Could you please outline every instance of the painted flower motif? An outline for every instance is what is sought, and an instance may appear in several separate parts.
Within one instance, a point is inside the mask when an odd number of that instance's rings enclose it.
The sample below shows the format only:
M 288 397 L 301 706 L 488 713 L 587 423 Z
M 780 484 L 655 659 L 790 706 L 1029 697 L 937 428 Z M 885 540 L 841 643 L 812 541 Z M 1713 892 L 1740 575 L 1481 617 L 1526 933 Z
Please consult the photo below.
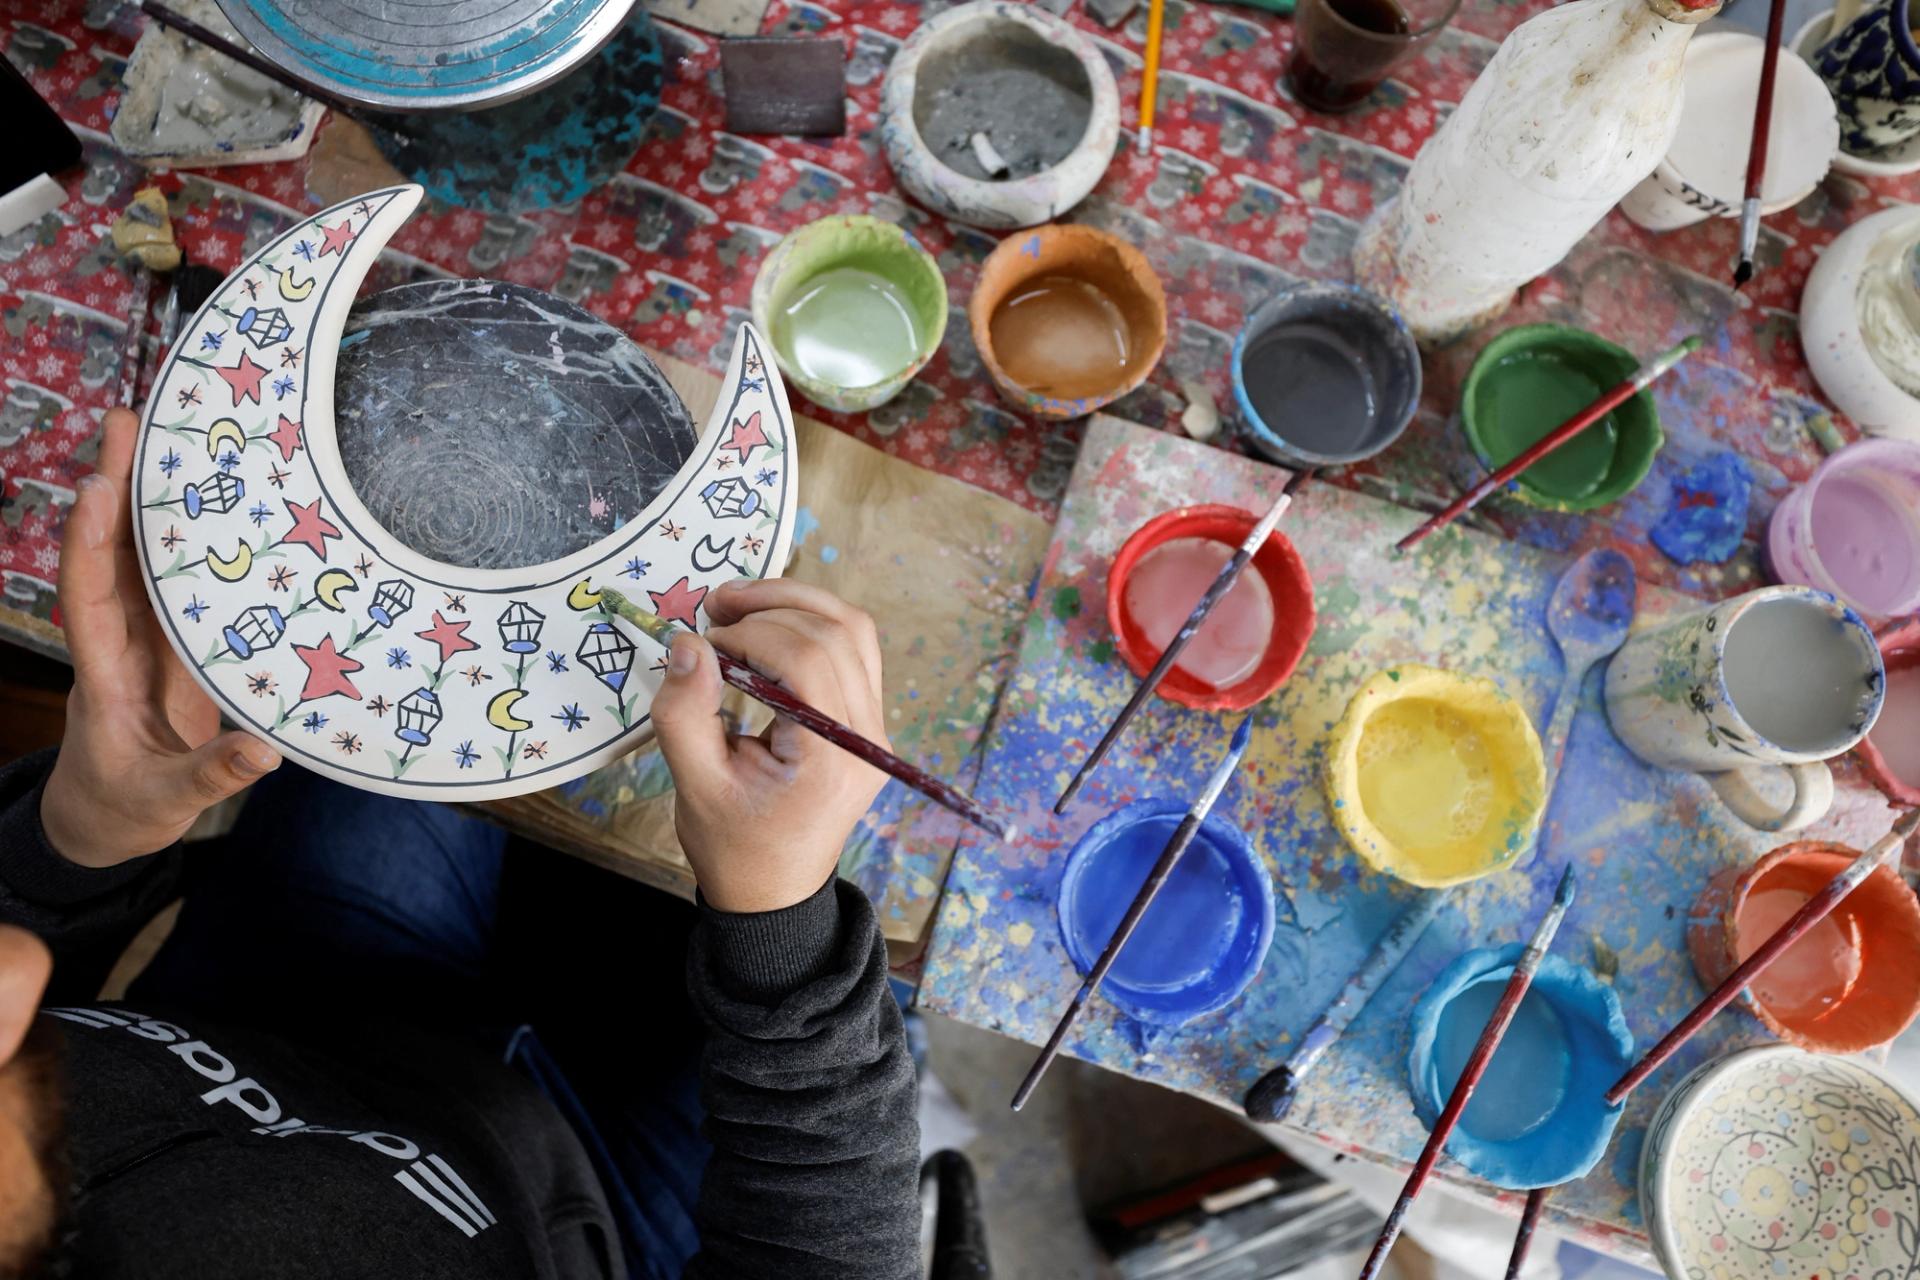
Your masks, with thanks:
M 229 449 L 218 458 L 218 466 L 221 471 L 229 473 L 241 466 L 241 459 L 237 451 Z
M 774 469 L 764 468 L 756 474 L 756 484 L 763 486 L 773 485 L 776 481 L 778 473 Z
M 290 373 L 275 379 L 271 385 L 277 400 L 282 399 L 296 388 L 296 380 Z
M 411 654 L 405 648 L 397 646 L 389 649 L 386 655 L 387 665 L 393 669 L 401 670 L 410 668 L 412 664 Z
M 317 733 L 328 723 L 328 718 L 323 714 L 316 711 L 308 713 L 301 723 L 301 727 L 308 733 Z
M 160 543 L 164 550 L 171 551 L 177 549 L 185 540 L 176 527 L 170 526 L 161 536 Z
M 556 651 L 549 650 L 545 655 L 550 673 L 564 673 L 568 671 L 566 656 Z
M 198 599 L 197 594 L 191 595 L 189 601 L 182 609 L 182 614 L 194 623 L 199 622 L 209 606 Z
M 312 262 L 313 258 L 314 247 L 310 241 L 303 239 L 294 246 L 293 252 L 304 261 Z
M 678 525 L 670 520 L 662 520 L 660 531 L 668 540 L 678 541 L 682 539 L 685 531 L 685 526 Z
M 464 594 L 444 593 L 446 602 L 445 607 L 448 611 L 464 613 L 467 611 Z
M 286 482 L 290 477 L 290 472 L 277 466 L 270 468 L 268 479 L 273 486 L 278 489 L 284 489 Z
M 650 563 L 636 556 L 630 559 L 621 571 L 632 580 L 640 580 L 650 569 Z
M 360 752 L 362 748 L 358 736 L 343 730 L 336 733 L 332 739 L 333 745 L 344 754 L 349 756 Z
M 364 704 L 367 709 L 372 711 L 378 718 L 383 718 L 385 713 L 391 708 L 391 703 L 382 695 L 378 695 Z
M 549 746 L 544 740 L 540 742 L 529 742 L 523 745 L 521 758 L 529 760 L 544 760 Z
M 282 349 L 281 358 L 281 368 L 298 368 L 302 353 L 299 349 L 289 346 Z
M 267 671 L 261 671 L 247 675 L 247 687 L 249 692 L 256 696 L 266 696 L 275 692 L 277 688 L 277 683 L 271 673 Z
M 178 406 L 182 408 L 200 405 L 202 402 L 200 388 L 196 386 L 190 386 L 179 390 L 176 394 Z
M 493 678 L 491 674 L 485 672 L 477 664 L 464 669 L 461 673 L 470 686 L 476 686 Z
M 465 769 L 471 768 L 479 759 L 479 755 L 473 748 L 471 740 L 466 740 L 453 749 L 458 768 Z
M 263 525 L 273 514 L 271 510 L 263 500 L 255 504 L 248 512 L 249 518 L 256 527 Z
M 367 578 L 374 563 L 363 553 L 356 561 L 353 567 L 362 578 Z
M 159 460 L 158 465 L 164 476 L 170 477 L 183 465 L 183 461 L 178 453 L 170 447 Z
M 564 706 L 560 712 L 550 717 L 562 722 L 566 731 L 570 733 L 583 727 L 591 717 L 583 713 L 577 703 Z
M 284 592 L 290 590 L 293 578 L 297 576 L 297 571 L 292 570 L 285 566 L 277 566 L 268 576 L 267 581 L 273 590 Z
M 224 337 L 224 332 L 208 331 L 201 336 L 200 347 L 201 351 L 219 351 Z

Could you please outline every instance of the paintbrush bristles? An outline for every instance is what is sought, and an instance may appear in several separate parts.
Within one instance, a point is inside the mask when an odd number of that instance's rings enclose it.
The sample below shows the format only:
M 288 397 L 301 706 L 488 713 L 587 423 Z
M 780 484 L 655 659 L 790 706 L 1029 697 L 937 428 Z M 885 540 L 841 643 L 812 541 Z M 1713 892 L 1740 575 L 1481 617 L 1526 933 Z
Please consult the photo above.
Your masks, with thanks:
M 664 646 L 671 647 L 674 630 L 672 624 L 631 601 L 616 589 L 604 587 L 599 593 L 599 604 L 603 609 L 631 622 L 651 638 Z

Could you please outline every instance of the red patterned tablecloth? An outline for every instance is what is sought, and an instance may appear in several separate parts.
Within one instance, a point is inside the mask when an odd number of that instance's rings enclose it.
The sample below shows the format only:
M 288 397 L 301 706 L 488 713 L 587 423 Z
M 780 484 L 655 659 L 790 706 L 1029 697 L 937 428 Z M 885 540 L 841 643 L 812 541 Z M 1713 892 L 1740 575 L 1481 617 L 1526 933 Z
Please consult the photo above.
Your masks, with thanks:
M 944 349 L 902 397 L 870 415 L 822 415 L 881 448 L 1052 514 L 1072 465 L 1080 426 L 1026 422 L 998 403 L 967 337 L 963 305 L 992 235 L 944 222 L 905 202 L 893 185 L 875 135 L 881 77 L 897 45 L 936 5 L 884 0 L 828 7 L 803 0 L 774 0 L 762 30 L 840 37 L 849 50 L 850 131 L 836 141 L 736 137 L 721 130 L 717 38 L 664 24 L 670 73 L 663 106 L 627 171 L 571 207 L 510 216 L 442 206 L 423 211 L 396 239 L 374 287 L 428 274 L 490 275 L 569 296 L 652 347 L 716 368 L 746 310 L 756 262 L 783 231 L 830 212 L 863 211 L 903 221 L 940 257 L 955 307 Z M 1226 354 L 1239 319 L 1278 287 L 1299 276 L 1342 276 L 1357 221 L 1397 188 L 1411 157 L 1513 25 L 1545 5 L 1468 0 L 1452 28 L 1356 114 L 1325 118 L 1291 103 L 1280 81 L 1293 34 L 1289 22 L 1253 10 L 1169 0 L 1158 148 L 1138 157 L 1129 135 L 1099 189 L 1071 217 L 1115 228 L 1144 247 L 1167 283 L 1174 331 L 1161 369 L 1116 411 L 1152 425 L 1172 426 L 1187 401 L 1182 380 L 1204 382 L 1231 417 Z M 1826 413 L 1800 353 L 1793 307 L 1817 252 L 1851 220 L 1920 192 L 1916 179 L 1862 181 L 1835 174 L 1801 205 L 1767 223 L 1761 277 L 1740 297 L 1725 283 L 1736 240 L 1731 220 L 1652 237 L 1614 214 L 1555 271 L 1527 288 L 1510 321 L 1552 318 L 1585 325 L 1645 354 L 1697 329 L 1714 335 L 1710 347 L 1659 390 L 1669 443 L 1654 474 L 1623 504 L 1586 518 L 1495 508 L 1489 516 L 1511 534 L 1555 548 L 1621 544 L 1650 579 L 1717 596 L 1757 579 L 1751 539 L 1780 495 L 1819 461 L 1809 425 Z M 71 197 L 59 212 L 0 242 L 0 583 L 5 607 L 49 623 L 61 517 L 113 389 L 128 289 L 107 242 L 108 226 L 147 174 L 115 152 L 106 135 L 140 18 L 121 5 L 0 0 L 5 53 L 83 136 L 88 164 L 64 179 Z M 323 201 L 308 190 L 310 160 L 159 175 L 192 258 L 224 268 Z M 1739 454 L 1754 480 L 1747 548 L 1723 565 L 1677 566 L 1651 547 L 1645 534 L 1677 501 L 1673 479 L 1727 450 Z M 1476 340 L 1430 358 L 1422 412 L 1400 446 L 1339 480 L 1419 502 L 1452 489 L 1471 467 L 1449 413 Z M 1145 11 L 1109 31 L 1074 4 L 1066 15 L 1091 35 L 1119 74 L 1125 120 L 1134 119 Z

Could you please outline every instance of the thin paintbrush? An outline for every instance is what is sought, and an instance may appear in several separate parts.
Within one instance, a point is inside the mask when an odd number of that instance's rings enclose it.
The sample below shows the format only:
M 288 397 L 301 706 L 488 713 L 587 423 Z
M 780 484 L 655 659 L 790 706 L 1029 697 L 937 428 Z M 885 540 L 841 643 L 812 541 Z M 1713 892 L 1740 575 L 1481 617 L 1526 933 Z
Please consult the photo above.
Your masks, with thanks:
M 1248 1118 L 1259 1123 L 1277 1123 L 1286 1117 L 1307 1074 L 1340 1037 L 1416 943 L 1439 912 L 1453 898 L 1450 891 L 1437 890 L 1424 895 L 1392 924 L 1347 984 L 1300 1041 L 1285 1062 L 1258 1079 L 1243 1099 L 1243 1109 Z
M 1220 796 L 1244 754 L 1250 738 L 1251 713 L 1239 725 L 1221 762 L 1217 765 L 1197 800 L 1170 838 L 1126 912 L 1015 1093 L 1011 1105 L 1016 1112 L 1023 1107 L 1055 1057 L 1078 1014 L 1100 984 Z
M 1775 91 L 1776 76 L 1783 34 L 1785 0 L 1771 0 L 1770 10 L 1749 152 L 1740 225 L 1740 254 L 1733 279 L 1735 289 L 1739 289 L 1752 278 L 1761 216 L 1761 192 L 1764 180 Z
M 363 108 L 347 101 L 293 72 L 205 27 L 182 14 L 152 0 L 140 0 L 139 8 L 157 22 L 182 34 L 282 85 L 313 99 L 344 115 L 353 116 Z
M 973 798 L 928 774 L 845 725 L 806 704 L 773 679 L 716 647 L 722 679 L 798 724 L 903 783 L 970 822 L 1004 840 L 1012 841 L 1018 833 L 1014 826 L 985 812 Z M 673 624 L 638 606 L 612 587 L 599 591 L 600 607 L 629 621 L 662 646 L 670 646 L 677 631 Z
M 1405 551 L 1453 521 L 1540 460 L 1604 418 L 1612 410 L 1654 382 L 1702 345 L 1701 337 L 1694 334 L 1639 369 L 1481 481 L 1396 543 L 1396 550 Z
M 1361 1272 L 1359 1280 L 1372 1280 L 1378 1273 L 1402 1229 L 1406 1213 L 1424 1185 L 1522 1001 L 1573 899 L 1574 885 L 1571 866 L 1563 874 L 1550 907 L 1521 956 L 1472 1053 L 1468 1059 Z
M 1172 667 L 1199 630 L 1211 610 L 1228 591 L 1280 521 L 1300 487 L 1313 475 L 1312 467 L 1292 474 L 1273 505 L 1251 531 L 1192 609 L 1189 616 L 1057 799 L 1053 812 L 1063 815 L 1071 801 Z
M 1137 138 L 1137 152 L 1143 156 L 1151 154 L 1160 60 L 1162 50 L 1165 0 L 1150 0 L 1139 113 L 1139 126 Z
M 1552 1188 L 1535 1188 L 1529 1192 L 1517 1231 L 1504 1280 L 1518 1280 L 1544 1207 Z
M 1889 853 L 1899 849 L 1920 824 L 1920 808 L 1907 810 L 1894 824 L 1892 829 L 1812 897 L 1682 1020 L 1604 1095 L 1609 1106 L 1618 1103 L 1662 1064 L 1710 1019 L 1733 1000 L 1784 951 L 1833 910 L 1878 867 Z

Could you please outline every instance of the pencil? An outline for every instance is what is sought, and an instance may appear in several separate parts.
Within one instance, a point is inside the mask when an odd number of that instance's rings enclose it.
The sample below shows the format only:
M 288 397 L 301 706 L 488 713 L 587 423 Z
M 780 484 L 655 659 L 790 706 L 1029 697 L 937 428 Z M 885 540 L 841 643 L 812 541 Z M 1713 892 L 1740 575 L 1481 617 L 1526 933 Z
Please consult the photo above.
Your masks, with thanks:
M 1749 152 L 1740 225 L 1740 254 L 1733 280 L 1736 291 L 1753 277 L 1761 210 L 1761 191 L 1764 178 L 1784 20 L 1784 0 L 1771 0 L 1770 10 Z
M 1920 808 L 1907 810 L 1894 824 L 1892 829 L 1812 897 L 1663 1038 L 1604 1095 L 1609 1106 L 1618 1103 L 1660 1066 L 1710 1019 L 1733 1000 L 1786 949 L 1832 911 L 1880 865 L 1889 852 L 1899 849 L 1920 824 Z
M 1164 0 L 1150 0 L 1141 94 L 1139 108 L 1138 153 L 1143 156 L 1152 154 L 1152 137 L 1157 94 L 1157 85 L 1163 36 Z
M 1553 452 L 1596 423 L 1621 404 L 1654 382 L 1702 345 L 1702 338 L 1694 334 L 1648 363 L 1493 472 L 1400 540 L 1395 549 L 1404 552 L 1447 525 L 1545 456 Z
M 1181 627 L 1056 800 L 1054 812 L 1062 815 L 1091 772 L 1096 768 L 1169 671 L 1196 634 L 1215 605 L 1229 591 L 1253 556 L 1257 554 L 1290 506 L 1297 491 L 1314 474 L 1311 467 L 1291 475 L 1278 498 L 1256 524 L 1201 597 Z
M 1006 841 L 1015 839 L 1018 831 L 1012 824 L 988 814 L 973 798 L 924 772 L 858 732 L 805 703 L 772 679 L 743 661 L 715 647 L 722 679 L 798 724 L 894 778 L 980 828 Z M 657 643 L 669 647 L 677 630 L 674 625 L 629 600 L 615 589 L 605 588 L 599 592 L 600 607 L 632 623 Z
M 1242 758 L 1249 741 L 1252 719 L 1249 713 L 1235 732 L 1225 755 L 1211 775 L 1197 800 L 1170 838 L 1135 897 L 1015 1093 L 1011 1105 L 1015 1111 L 1021 1110 L 1057 1054 L 1066 1034 L 1117 958 L 1213 807 Z
M 1402 1230 L 1406 1213 L 1424 1185 L 1522 1001 L 1573 899 L 1574 885 L 1571 866 L 1562 875 L 1552 903 L 1516 966 L 1478 1041 L 1431 1132 L 1361 1272 L 1359 1280 L 1373 1280 Z

